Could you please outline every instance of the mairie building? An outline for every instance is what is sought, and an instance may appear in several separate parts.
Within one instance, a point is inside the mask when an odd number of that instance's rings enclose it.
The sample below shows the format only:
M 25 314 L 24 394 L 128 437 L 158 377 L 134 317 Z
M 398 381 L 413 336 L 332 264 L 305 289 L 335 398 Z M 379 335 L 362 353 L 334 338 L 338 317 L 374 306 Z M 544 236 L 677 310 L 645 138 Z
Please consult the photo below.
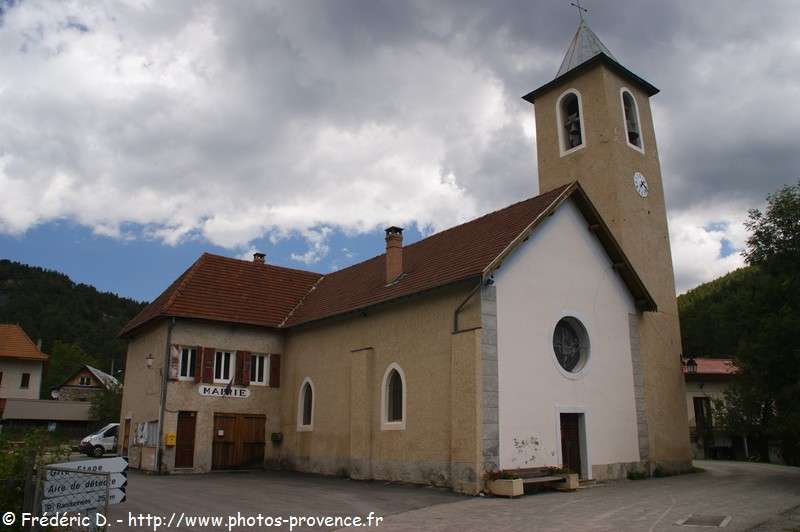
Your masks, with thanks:
M 680 339 L 662 179 L 649 100 L 659 90 L 623 66 L 582 20 L 555 78 L 523 97 L 535 106 L 540 195 L 404 246 L 401 227 L 386 228 L 386 253 L 327 274 L 275 266 L 258 253 L 250 261 L 205 254 L 123 329 L 128 347 L 121 417 L 121 450 L 138 469 L 174 473 L 263 467 L 446 486 L 463 493 L 480 492 L 486 472 L 554 466 L 567 468 L 585 479 L 623 478 L 631 471 L 688 469 L 691 458 L 680 356 Z

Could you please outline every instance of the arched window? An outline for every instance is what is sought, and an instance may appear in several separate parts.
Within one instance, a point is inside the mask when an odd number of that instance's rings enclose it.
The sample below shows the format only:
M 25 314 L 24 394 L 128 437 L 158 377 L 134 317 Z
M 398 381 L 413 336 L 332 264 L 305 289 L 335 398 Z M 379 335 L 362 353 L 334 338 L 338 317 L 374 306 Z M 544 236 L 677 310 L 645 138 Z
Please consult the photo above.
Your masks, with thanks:
M 382 430 L 401 430 L 405 428 L 406 412 L 406 400 L 405 377 L 401 368 L 396 363 L 392 363 L 387 369 L 384 375 L 382 387 Z
M 307 431 L 312 430 L 313 426 L 314 404 L 314 389 L 313 382 L 308 378 L 306 378 L 300 388 L 298 399 L 298 431 Z
M 557 104 L 557 118 L 559 126 L 559 140 L 561 155 L 565 155 L 584 146 L 585 142 L 585 133 L 580 93 L 574 89 L 570 89 L 562 94 L 559 98 Z
M 626 134 L 626 140 L 628 145 L 640 151 L 643 151 L 643 141 L 642 141 L 638 107 L 635 99 L 631 92 L 624 87 L 621 91 L 621 99 L 624 119 L 624 123 Z

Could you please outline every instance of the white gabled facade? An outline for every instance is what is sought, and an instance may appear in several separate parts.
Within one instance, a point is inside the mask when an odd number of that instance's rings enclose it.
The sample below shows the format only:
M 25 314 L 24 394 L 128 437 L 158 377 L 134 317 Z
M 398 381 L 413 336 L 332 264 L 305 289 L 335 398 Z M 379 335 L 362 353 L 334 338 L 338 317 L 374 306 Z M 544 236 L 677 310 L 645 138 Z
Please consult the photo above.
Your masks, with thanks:
M 635 468 L 640 459 L 629 315 L 637 313 L 633 299 L 601 244 L 587 226 L 586 220 L 571 199 L 557 209 L 503 264 L 495 275 L 497 315 L 499 465 L 501 469 L 558 466 L 564 463 L 561 447 L 561 413 L 581 413 L 581 475 L 586 478 L 605 477 L 610 468 L 619 465 Z M 588 334 L 590 349 L 585 365 L 575 373 L 566 372 L 557 361 L 553 346 L 554 329 L 559 320 L 570 315 L 580 321 Z

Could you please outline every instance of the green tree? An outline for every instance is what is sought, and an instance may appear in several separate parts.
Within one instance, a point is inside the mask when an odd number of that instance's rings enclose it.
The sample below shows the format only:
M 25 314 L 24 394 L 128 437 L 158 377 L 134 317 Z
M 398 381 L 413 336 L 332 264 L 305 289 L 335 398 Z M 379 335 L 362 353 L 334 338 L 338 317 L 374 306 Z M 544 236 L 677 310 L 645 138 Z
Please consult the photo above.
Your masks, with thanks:
M 107 389 L 105 387 L 101 392 L 97 393 L 92 397 L 90 409 L 90 417 L 94 420 L 104 423 L 118 422 L 120 418 L 122 395 L 122 387 L 116 386 L 112 386 Z
M 766 459 L 766 442 L 770 439 L 780 440 L 785 462 L 800 466 L 800 183 L 786 187 L 767 197 L 767 209 L 763 212 L 756 209 L 749 211 L 746 225 L 750 233 L 743 256 L 754 271 L 758 281 L 745 299 L 740 302 L 740 314 L 747 317 L 740 326 L 738 345 L 734 355 L 739 372 L 726 397 L 727 407 L 723 407 L 719 414 L 720 420 L 728 426 L 746 429 L 761 441 L 761 458 Z

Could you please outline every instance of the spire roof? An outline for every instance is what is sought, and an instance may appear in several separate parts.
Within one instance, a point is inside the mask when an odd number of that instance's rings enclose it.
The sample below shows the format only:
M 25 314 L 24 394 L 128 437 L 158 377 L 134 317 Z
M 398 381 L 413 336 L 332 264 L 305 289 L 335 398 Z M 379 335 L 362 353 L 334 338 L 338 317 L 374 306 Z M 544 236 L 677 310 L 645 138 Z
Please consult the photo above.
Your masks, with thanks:
M 575 77 L 581 72 L 591 68 L 596 64 L 601 63 L 623 77 L 639 85 L 649 97 L 658 93 L 659 89 L 631 71 L 621 64 L 588 26 L 585 21 L 581 19 L 577 30 L 571 41 L 560 67 L 554 79 L 523 96 L 526 101 L 533 103 L 540 96 L 554 87 L 559 86 L 567 79 Z
M 601 53 L 616 61 L 616 59 L 596 35 L 588 26 L 582 18 L 577 30 L 572 40 L 556 75 L 557 78 Z

